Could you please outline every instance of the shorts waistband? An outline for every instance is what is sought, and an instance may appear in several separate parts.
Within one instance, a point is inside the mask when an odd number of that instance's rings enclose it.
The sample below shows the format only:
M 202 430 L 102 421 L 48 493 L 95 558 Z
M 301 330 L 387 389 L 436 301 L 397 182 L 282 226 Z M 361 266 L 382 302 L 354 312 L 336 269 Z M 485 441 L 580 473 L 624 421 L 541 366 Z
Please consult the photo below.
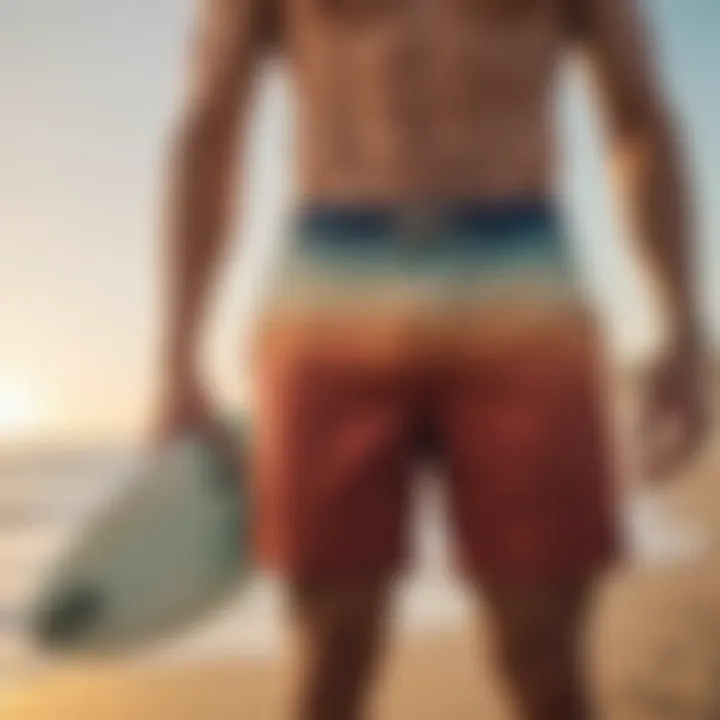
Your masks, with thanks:
M 505 201 L 468 203 L 443 203 L 409 206 L 375 205 L 347 205 L 314 203 L 298 208 L 294 218 L 295 232 L 301 242 L 336 247 L 370 246 L 392 244 L 399 240 L 420 241 L 421 245 L 434 244 L 434 240 L 441 241 L 443 245 L 460 243 L 478 249 L 485 248 L 491 251 L 496 245 L 505 247 L 514 240 L 524 243 L 529 241 L 544 244 L 558 242 L 562 236 L 560 214 L 554 201 L 535 198 Z

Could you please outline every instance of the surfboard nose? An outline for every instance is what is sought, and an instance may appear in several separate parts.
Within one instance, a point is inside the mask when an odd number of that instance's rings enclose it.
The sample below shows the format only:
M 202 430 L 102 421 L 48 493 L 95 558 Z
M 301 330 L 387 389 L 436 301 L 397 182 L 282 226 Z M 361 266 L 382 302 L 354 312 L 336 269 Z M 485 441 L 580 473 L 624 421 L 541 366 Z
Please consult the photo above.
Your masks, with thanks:
M 102 592 L 97 588 L 90 585 L 81 585 L 61 594 L 39 617 L 36 626 L 36 630 L 39 641 L 47 647 L 61 647 L 70 645 L 78 641 L 91 630 L 97 621 L 101 618 L 105 604 Z

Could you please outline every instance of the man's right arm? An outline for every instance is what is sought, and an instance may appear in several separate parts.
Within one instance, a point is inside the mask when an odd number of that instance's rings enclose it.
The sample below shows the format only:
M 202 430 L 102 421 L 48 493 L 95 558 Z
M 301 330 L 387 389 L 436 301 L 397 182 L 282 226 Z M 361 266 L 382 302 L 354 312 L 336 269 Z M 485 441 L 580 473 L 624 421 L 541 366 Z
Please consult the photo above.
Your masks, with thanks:
M 192 424 L 198 411 L 197 356 L 203 315 L 225 243 L 228 238 L 234 188 L 236 144 L 243 130 L 256 67 L 264 40 L 258 30 L 257 9 L 264 0 L 200 0 L 190 68 L 190 92 L 176 131 L 172 149 L 169 209 L 165 251 L 166 289 L 161 357 L 161 368 L 167 396 L 160 421 L 162 434 L 176 430 L 179 426 Z

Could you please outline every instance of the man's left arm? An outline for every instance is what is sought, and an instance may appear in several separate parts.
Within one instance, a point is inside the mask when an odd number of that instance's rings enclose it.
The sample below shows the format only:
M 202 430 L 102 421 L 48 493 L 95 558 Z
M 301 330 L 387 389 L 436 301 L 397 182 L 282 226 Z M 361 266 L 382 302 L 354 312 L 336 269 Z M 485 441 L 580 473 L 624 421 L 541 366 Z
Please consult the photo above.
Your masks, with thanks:
M 686 155 L 682 147 L 677 121 L 661 81 L 649 31 L 636 0 L 575 0 L 578 41 L 595 82 L 608 123 L 610 156 L 613 178 L 620 189 L 620 197 L 632 225 L 632 231 L 658 293 L 667 331 L 667 348 L 656 368 L 646 402 L 646 441 L 655 447 L 648 448 L 653 471 L 660 473 L 678 467 L 700 444 L 706 427 L 705 389 L 702 382 L 703 348 L 696 267 L 696 240 L 692 217 Z M 662 447 L 659 438 L 669 425 L 674 425 L 675 439 Z

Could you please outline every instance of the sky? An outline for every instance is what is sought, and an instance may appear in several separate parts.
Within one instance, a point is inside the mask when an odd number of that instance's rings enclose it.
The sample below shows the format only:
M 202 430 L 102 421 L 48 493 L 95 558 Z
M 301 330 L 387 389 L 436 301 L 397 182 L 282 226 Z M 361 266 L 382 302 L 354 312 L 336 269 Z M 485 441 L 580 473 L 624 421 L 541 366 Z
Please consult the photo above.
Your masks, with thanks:
M 89 441 L 142 434 L 154 401 L 156 341 L 160 315 L 159 251 L 165 151 L 170 125 L 179 108 L 192 10 L 191 0 L 0 0 L 0 443 L 21 439 Z M 229 403 L 244 395 L 246 350 L 265 275 L 283 242 L 283 212 L 292 193 L 292 107 L 282 66 L 267 70 L 255 107 L 243 162 L 245 182 L 233 253 L 225 267 L 208 333 L 207 372 L 219 396 Z M 599 127 L 592 103 L 578 73 L 569 72 L 559 92 L 563 189 L 583 272 L 614 349 L 624 358 L 648 351 L 656 328 L 652 299 L 634 261 L 632 245 L 616 212 L 606 184 Z M 720 67 L 720 3 L 716 0 L 646 0 L 647 13 L 656 29 L 665 78 L 689 143 L 699 218 L 706 317 L 716 338 L 720 338 L 720 283 L 712 282 L 720 270 L 720 102 L 716 75 Z

